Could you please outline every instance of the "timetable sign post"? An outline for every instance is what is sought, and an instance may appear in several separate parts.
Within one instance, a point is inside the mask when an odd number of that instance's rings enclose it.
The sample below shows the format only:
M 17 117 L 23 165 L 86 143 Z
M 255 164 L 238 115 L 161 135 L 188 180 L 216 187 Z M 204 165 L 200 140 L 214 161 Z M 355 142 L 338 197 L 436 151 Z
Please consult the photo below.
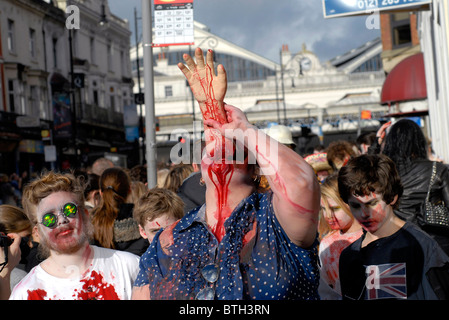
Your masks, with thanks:
M 193 0 L 154 0 L 154 32 L 153 47 L 162 47 L 176 45 L 194 45 L 194 31 L 193 8 Z

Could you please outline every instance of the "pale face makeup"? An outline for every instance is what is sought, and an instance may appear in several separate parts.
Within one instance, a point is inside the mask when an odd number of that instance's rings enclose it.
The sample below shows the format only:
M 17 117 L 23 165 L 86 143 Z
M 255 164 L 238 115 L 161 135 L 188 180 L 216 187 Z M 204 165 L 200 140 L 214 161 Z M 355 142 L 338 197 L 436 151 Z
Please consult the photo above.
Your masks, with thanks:
M 326 221 L 332 230 L 345 230 L 349 228 L 352 224 L 352 219 L 337 202 L 332 199 L 328 197 L 322 196 L 321 201 L 321 206 L 323 211 L 323 215 Z M 325 205 L 327 201 L 328 206 Z M 327 207 L 330 209 L 328 211 Z
M 371 233 L 375 233 L 382 228 L 383 225 L 385 224 L 392 213 L 392 210 L 386 202 L 382 200 L 381 195 L 372 192 L 368 195 L 359 196 L 351 195 L 348 199 L 348 203 L 350 207 L 351 211 L 353 215 L 358 221 L 364 229 Z
M 52 229 L 39 224 L 39 233 L 40 241 L 50 249 L 59 253 L 72 253 L 77 251 L 84 246 L 87 240 L 87 237 L 84 231 L 83 220 L 80 207 L 78 207 L 78 211 L 75 217 L 71 218 L 60 215 L 57 216 L 58 220 L 56 227 Z M 37 221 L 41 221 L 43 216 L 47 213 L 51 212 L 57 214 L 59 213 L 63 205 L 70 202 L 76 203 L 76 198 L 72 193 L 66 192 L 56 192 L 43 199 L 42 200 L 37 207 L 36 214 Z
M 169 226 L 178 220 L 176 219 L 165 214 L 165 215 L 159 217 L 151 221 L 146 222 L 144 228 L 140 224 L 139 226 L 139 230 L 141 235 L 144 239 L 148 239 L 149 243 L 151 243 L 154 237 L 160 229 L 163 229 Z

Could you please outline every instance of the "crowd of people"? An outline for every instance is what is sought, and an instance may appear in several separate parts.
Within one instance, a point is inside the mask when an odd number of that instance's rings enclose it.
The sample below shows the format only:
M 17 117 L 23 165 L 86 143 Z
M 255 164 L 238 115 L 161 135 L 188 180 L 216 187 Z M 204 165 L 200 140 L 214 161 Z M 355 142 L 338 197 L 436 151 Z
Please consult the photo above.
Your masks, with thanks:
M 184 54 L 185 64 L 178 65 L 186 78 L 203 114 L 205 134 L 201 164 L 182 164 L 159 169 L 157 187 L 148 189 L 145 165 L 129 169 L 117 167 L 109 159 L 99 158 L 87 172 L 43 172 L 18 188 L 13 202 L 0 204 L 0 229 L 3 248 L 0 252 L 0 299 L 22 300 L 70 300 L 185 299 L 212 300 L 269 299 L 332 300 L 411 299 L 426 300 L 449 299 L 449 227 L 446 203 L 449 207 L 449 167 L 435 158 L 419 125 L 408 119 L 385 123 L 377 131 L 361 135 L 356 141 L 334 141 L 326 147 L 318 146 L 313 154 L 300 156 L 294 149 L 294 142 L 281 126 L 265 132 L 251 124 L 241 110 L 224 102 L 227 82 L 225 69 L 220 65 L 215 68 L 211 49 L 205 55 L 198 47 L 194 58 Z M 236 142 L 236 130 L 245 132 L 245 139 Z M 238 149 L 243 151 L 244 161 L 235 158 Z M 439 211 L 437 216 L 432 215 L 432 209 Z M 270 152 L 275 145 L 277 153 Z

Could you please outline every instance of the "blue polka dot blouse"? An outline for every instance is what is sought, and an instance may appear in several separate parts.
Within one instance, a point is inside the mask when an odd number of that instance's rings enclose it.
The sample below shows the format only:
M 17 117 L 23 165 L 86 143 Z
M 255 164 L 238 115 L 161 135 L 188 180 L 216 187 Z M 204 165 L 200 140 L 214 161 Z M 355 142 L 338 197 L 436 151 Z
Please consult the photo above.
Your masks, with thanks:
M 225 223 L 226 233 L 220 244 L 207 225 L 205 219 L 205 205 L 191 211 L 171 227 L 157 234 L 149 248 L 141 258 L 139 274 L 134 285 L 138 287 L 149 285 L 151 299 L 194 299 L 200 291 L 207 287 L 214 288 L 215 299 L 234 300 L 250 299 L 267 300 L 296 299 L 307 300 L 319 300 L 317 291 L 319 280 L 317 261 L 317 240 L 311 248 L 304 249 L 291 242 L 281 227 L 275 216 L 272 205 L 272 191 L 265 193 L 254 193 L 242 201 L 234 210 Z M 218 278 L 213 282 L 207 281 L 201 272 L 205 266 L 212 263 L 218 265 Z

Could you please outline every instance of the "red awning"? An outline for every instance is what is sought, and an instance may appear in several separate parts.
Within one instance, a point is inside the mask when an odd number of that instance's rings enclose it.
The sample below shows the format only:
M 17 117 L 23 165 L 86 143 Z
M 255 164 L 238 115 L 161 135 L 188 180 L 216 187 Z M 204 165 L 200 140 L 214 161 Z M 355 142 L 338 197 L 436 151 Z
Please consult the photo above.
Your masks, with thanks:
M 404 101 L 426 99 L 427 95 L 423 53 L 418 53 L 405 59 L 396 65 L 387 76 L 382 89 L 381 98 L 381 104 L 389 104 Z

